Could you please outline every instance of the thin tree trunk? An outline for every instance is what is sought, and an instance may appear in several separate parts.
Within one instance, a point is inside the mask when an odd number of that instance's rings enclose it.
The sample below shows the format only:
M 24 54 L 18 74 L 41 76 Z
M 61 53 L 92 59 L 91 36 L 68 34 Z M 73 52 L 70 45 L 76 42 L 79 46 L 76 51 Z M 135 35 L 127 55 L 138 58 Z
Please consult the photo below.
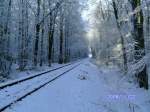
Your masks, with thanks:
M 64 39 L 63 34 L 63 18 L 62 16 L 60 23 L 60 43 L 59 54 L 60 52 L 59 57 L 59 64 L 62 64 L 63 62 L 63 37 Z
M 36 35 L 35 39 L 34 52 L 34 66 L 37 66 L 38 61 L 38 57 L 39 43 L 39 39 L 40 27 L 39 20 L 40 12 L 40 8 L 41 0 L 37 0 L 37 6 L 38 4 L 37 9 L 37 13 L 36 26 Z
M 42 30 L 41 43 L 41 48 L 40 61 L 40 66 L 44 65 L 43 64 L 43 46 L 44 32 L 45 32 L 44 27 L 44 23 L 42 26 Z M 43 20 L 45 16 L 45 0 L 43 0 Z M 45 21 L 44 19 L 43 24 Z
M 124 66 L 124 70 L 126 73 L 128 69 L 127 65 L 127 61 L 126 50 L 125 45 L 124 38 L 121 32 L 121 28 L 119 23 L 118 20 L 119 20 L 117 7 L 115 1 L 113 0 L 114 16 L 115 15 L 117 26 L 120 36 L 122 48 L 122 53 L 123 51 L 122 55 L 123 53 L 123 60 Z
M 48 51 L 48 58 L 49 66 L 51 66 L 52 60 L 52 54 L 54 41 L 54 37 L 55 27 L 56 18 L 57 14 L 57 9 L 52 15 L 51 13 L 50 22 L 49 31 L 48 35 L 49 41 L 48 46 L 49 44 L 48 48 L 49 46 Z

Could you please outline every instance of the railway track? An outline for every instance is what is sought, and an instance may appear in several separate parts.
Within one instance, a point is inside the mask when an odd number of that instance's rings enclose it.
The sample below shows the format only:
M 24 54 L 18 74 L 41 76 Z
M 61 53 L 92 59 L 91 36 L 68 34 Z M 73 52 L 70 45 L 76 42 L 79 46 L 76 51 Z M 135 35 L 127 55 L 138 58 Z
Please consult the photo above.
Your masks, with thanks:
M 30 76 L 23 78 L 22 78 L 18 80 L 13 81 L 8 83 L 0 84 L 0 90 L 1 90 L 7 87 L 12 86 L 25 81 L 30 80 L 36 77 L 38 77 L 44 74 L 49 73 L 56 70 L 63 68 L 67 66 L 69 66 L 75 63 L 71 63 L 60 67 L 55 68 L 51 70 L 50 70 L 40 73 Z
M 23 99 L 39 90 L 40 89 L 49 84 L 55 80 L 59 78 L 69 72 L 74 69 L 80 65 L 80 62 L 75 62 L 77 63 L 73 63 L 60 67 L 59 67 L 55 69 L 44 72 L 33 76 L 29 77 L 16 81 L 0 86 L 0 112 L 2 112 L 6 110 L 7 108 L 11 107 L 11 106 L 19 101 L 23 100 Z

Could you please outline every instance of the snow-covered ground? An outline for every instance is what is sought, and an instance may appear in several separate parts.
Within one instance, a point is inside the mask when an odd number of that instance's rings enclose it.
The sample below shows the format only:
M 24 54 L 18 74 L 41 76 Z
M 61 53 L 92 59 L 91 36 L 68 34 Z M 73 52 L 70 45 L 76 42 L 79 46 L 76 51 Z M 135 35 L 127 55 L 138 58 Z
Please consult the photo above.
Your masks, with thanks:
M 19 68 L 17 64 L 15 64 L 13 65 L 9 75 L 8 77 L 3 77 L 1 78 L 0 76 L 0 83 L 9 82 L 17 79 L 21 79 L 21 78 L 30 76 L 35 74 L 36 76 L 36 74 L 44 72 L 50 70 L 63 66 L 68 64 L 62 64 L 52 63 L 51 67 L 47 66 L 46 65 L 41 67 L 42 66 L 39 66 L 35 68 L 31 67 L 33 66 L 28 67 L 23 71 L 21 71 L 17 68 Z
M 73 64 L 72 64 L 68 66 L 66 66 L 57 70 L 53 71 L 49 73 L 46 73 L 42 75 L 26 81 L 20 83 L 12 86 L 11 87 L 7 87 L 3 89 L 0 90 L 0 109 L 11 103 L 16 101 L 17 99 L 22 97 L 23 96 L 39 87 L 44 84 L 50 81 L 56 77 L 60 76 L 62 73 L 67 71 L 75 67 L 80 63 L 78 62 Z
M 150 91 L 147 91 L 143 89 L 138 88 L 132 83 L 125 78 L 123 77 L 122 79 L 122 74 L 115 68 L 116 69 L 97 68 L 89 59 L 85 59 L 87 60 L 82 61 L 82 64 L 76 68 L 43 88 L 38 91 L 27 97 L 23 100 L 14 104 L 11 108 L 10 108 L 4 111 L 7 112 L 149 112 L 150 108 Z

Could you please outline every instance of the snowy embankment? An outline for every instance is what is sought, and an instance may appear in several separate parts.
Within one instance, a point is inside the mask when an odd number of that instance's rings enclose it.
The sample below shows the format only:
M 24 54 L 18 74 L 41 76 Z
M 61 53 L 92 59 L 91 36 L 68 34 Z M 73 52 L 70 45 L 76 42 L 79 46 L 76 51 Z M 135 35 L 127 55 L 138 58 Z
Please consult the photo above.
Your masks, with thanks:
M 40 66 L 36 68 L 28 67 L 29 68 L 23 71 L 18 70 L 18 66 L 17 65 L 13 65 L 11 72 L 10 70 L 10 75 L 8 77 L 2 78 L 0 79 L 0 83 L 7 83 L 12 82 L 12 81 L 21 79 L 31 76 L 41 73 L 45 72 L 46 71 L 50 70 L 63 66 L 68 65 L 66 64 L 61 64 L 53 63 L 51 67 L 45 66 L 40 67 Z
M 15 104 L 10 108 L 4 111 L 7 112 L 61 112 L 149 112 L 150 108 L 150 91 L 146 91 L 142 89 L 136 88 L 135 85 L 130 82 L 125 78 L 121 78 L 122 74 L 116 69 L 110 69 L 98 68 L 87 59 L 88 60 L 84 60 L 82 64 L 73 70 L 69 72 L 60 78 L 53 82 L 36 92 L 36 93 L 32 94 L 23 100 Z

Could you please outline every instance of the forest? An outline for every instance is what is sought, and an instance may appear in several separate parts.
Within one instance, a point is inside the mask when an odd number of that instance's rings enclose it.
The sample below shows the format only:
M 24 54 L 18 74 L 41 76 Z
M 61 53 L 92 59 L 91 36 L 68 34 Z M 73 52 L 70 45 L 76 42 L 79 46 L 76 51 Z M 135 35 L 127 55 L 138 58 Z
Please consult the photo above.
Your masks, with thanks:
M 94 12 L 93 19 L 94 22 L 92 22 L 94 29 L 91 29 L 92 37 L 93 35 L 95 36 L 90 39 L 92 40 L 91 45 L 93 57 L 94 57 L 101 62 L 98 63 L 104 63 L 107 65 L 116 65 L 120 67 L 124 72 L 124 74 L 127 74 L 131 76 L 136 77 L 140 87 L 145 87 L 143 88 L 148 89 L 148 80 L 149 62 L 149 53 L 150 45 L 149 47 L 150 37 L 150 1 L 148 0 L 105 0 L 105 2 L 101 0 L 100 0 Z
M 74 60 L 82 57 L 87 57 L 87 50 L 88 52 L 87 42 L 84 37 L 85 33 L 84 28 L 84 23 L 82 20 L 80 12 L 81 8 L 80 9 L 80 4 L 78 1 L 68 0 L 1 0 L 0 3 L 0 76 L 6 78 L 10 75 L 12 67 L 16 65 L 18 70 L 23 71 L 26 69 L 33 68 L 40 66 L 46 65 L 51 66 L 51 63 L 56 62 L 60 63 L 60 64 L 69 62 L 70 60 Z
M 150 108 L 150 77 L 150 6 L 150 0 L 0 0 L 0 112 L 48 112 L 51 110 L 54 112 L 149 112 Z M 47 99 L 51 97 L 51 101 Z M 27 106 L 29 110 L 25 110 Z M 35 101 L 31 99 L 36 99 Z

